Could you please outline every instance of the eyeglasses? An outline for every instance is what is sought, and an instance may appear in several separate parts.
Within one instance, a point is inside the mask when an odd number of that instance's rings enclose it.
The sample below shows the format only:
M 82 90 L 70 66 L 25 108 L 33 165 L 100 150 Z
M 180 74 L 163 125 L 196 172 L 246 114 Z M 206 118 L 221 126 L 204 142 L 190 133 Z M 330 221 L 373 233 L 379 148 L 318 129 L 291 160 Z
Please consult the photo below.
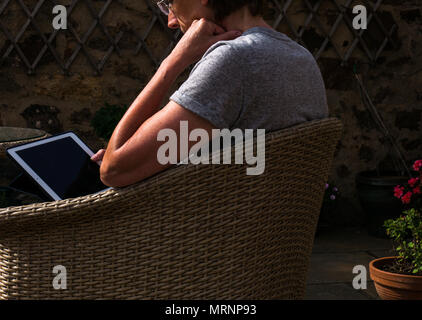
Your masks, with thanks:
M 162 0 L 158 2 L 157 1 L 157 5 L 162 12 L 166 15 L 169 15 L 172 5 L 171 0 Z

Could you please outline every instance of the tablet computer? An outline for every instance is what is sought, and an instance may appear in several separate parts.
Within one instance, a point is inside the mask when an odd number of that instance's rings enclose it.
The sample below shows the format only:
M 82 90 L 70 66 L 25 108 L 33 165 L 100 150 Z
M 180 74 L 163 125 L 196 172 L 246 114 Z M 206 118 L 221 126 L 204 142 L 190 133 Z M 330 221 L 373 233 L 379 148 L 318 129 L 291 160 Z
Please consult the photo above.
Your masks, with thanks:
M 41 189 L 51 200 L 59 200 L 78 197 L 101 192 L 112 189 L 103 184 L 100 178 L 99 167 L 99 163 L 94 162 L 90 158 L 94 153 L 73 131 L 67 132 L 33 142 L 27 143 L 18 146 L 7 148 L 7 153 L 27 174 Z

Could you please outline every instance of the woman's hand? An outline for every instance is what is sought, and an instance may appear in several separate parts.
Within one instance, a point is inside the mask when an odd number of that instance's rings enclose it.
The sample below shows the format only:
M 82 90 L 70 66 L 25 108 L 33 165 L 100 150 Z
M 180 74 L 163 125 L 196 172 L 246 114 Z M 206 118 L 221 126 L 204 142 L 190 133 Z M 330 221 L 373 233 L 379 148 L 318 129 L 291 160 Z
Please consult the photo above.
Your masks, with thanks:
M 222 27 L 202 17 L 200 20 L 194 20 L 189 28 L 173 50 L 170 55 L 173 58 L 180 64 L 183 69 L 200 60 L 207 50 L 214 44 L 219 41 L 226 40 L 233 40 L 242 34 L 241 32 L 235 30 L 226 32 Z
M 98 152 L 91 157 L 91 160 L 95 162 L 102 161 L 103 158 L 106 151 L 105 149 L 100 149 Z

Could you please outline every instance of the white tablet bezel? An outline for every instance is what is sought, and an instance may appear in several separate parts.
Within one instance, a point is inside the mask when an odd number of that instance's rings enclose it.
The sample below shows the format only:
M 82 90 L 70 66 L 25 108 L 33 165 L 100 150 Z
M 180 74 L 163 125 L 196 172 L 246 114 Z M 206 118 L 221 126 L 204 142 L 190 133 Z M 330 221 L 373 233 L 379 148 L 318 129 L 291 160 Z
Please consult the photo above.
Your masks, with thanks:
M 17 153 L 18 151 L 26 149 L 43 144 L 57 140 L 69 137 L 73 139 L 90 157 L 94 154 L 84 142 L 79 139 L 75 133 L 71 132 L 67 132 L 65 133 L 46 138 L 36 141 L 13 147 L 6 149 L 7 153 L 34 179 L 54 200 L 64 200 L 60 196 L 56 194 L 44 180 L 40 178 L 37 174 Z M 94 193 L 95 194 L 103 192 L 113 188 L 110 187 Z M 101 161 L 97 161 L 97 164 L 101 165 Z

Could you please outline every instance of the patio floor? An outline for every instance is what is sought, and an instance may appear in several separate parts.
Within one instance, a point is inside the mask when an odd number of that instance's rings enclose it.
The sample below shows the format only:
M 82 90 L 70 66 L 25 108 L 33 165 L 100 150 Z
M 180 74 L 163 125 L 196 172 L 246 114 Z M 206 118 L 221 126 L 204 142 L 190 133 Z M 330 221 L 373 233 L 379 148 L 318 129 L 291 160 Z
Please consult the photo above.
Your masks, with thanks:
M 321 232 L 315 239 L 308 277 L 305 300 L 370 300 L 379 299 L 372 280 L 369 275 L 369 262 L 375 258 L 394 255 L 390 240 L 378 238 L 368 235 L 367 231 L 363 229 L 353 228 Z M 353 273 L 353 268 L 357 265 L 365 265 L 367 272 L 367 289 L 354 289 L 352 284 L 353 278 L 358 275 Z

